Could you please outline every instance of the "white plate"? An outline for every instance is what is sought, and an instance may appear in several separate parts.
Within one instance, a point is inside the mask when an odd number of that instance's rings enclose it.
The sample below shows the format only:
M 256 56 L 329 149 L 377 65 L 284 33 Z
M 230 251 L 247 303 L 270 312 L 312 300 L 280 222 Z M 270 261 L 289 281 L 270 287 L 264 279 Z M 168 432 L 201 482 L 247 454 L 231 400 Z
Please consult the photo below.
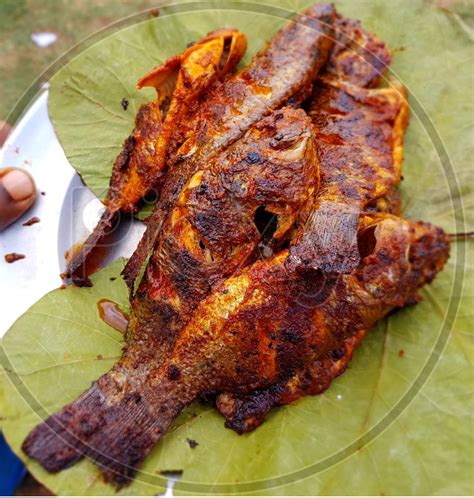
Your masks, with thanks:
M 17 167 L 26 169 L 34 176 L 38 190 L 38 198 L 34 206 L 15 223 L 0 233 L 0 338 L 6 332 L 16 319 L 45 294 L 61 285 L 60 274 L 65 268 L 64 253 L 75 243 L 84 239 L 97 221 L 101 211 L 101 204 L 89 189 L 84 188 L 82 181 L 68 161 L 56 136 L 47 111 L 48 92 L 44 91 L 32 104 L 10 135 L 0 153 L 0 167 Z M 144 224 L 137 222 L 124 222 L 119 230 L 127 237 L 117 237 L 120 242 L 110 248 L 106 262 L 132 253 L 144 229 Z M 3 255 L 12 252 L 24 254 L 27 258 L 8 264 Z M 21 225 L 33 216 L 39 217 L 41 222 L 27 227 Z

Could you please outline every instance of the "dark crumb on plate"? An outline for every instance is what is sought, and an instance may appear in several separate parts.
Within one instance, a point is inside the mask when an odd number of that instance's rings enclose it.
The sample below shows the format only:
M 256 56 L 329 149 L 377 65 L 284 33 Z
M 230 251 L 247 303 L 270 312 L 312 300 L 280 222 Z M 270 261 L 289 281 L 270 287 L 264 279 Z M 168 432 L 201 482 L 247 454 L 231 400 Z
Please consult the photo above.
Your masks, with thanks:
M 68 287 L 64 284 L 63 284 L 58 288 L 61 290 L 67 289 L 65 288 Z
M 150 15 L 154 17 L 158 17 L 160 14 L 160 12 L 158 8 L 155 8 L 150 11 Z
M 45 191 L 41 191 L 41 195 L 44 196 L 46 195 L 46 192 Z
M 190 48 L 196 44 L 196 41 L 193 41 L 189 42 L 186 46 L 186 48 Z
M 23 226 L 30 226 L 32 225 L 40 222 L 40 218 L 36 216 L 35 216 L 31 218 L 24 223 L 23 222 Z
M 403 349 L 401 349 L 398 354 L 399 357 L 402 358 L 404 357 L 405 353 Z
M 117 277 L 110 277 L 109 281 L 110 280 L 111 281 L 115 281 Z
M 186 440 L 190 448 L 192 449 L 196 448 L 199 444 L 198 442 L 193 439 L 187 438 L 186 439 Z
M 98 354 L 96 358 L 98 359 L 96 360 L 103 360 L 104 359 L 102 355 L 100 354 Z
M 16 253 L 8 253 L 10 254 L 5 254 L 4 258 L 7 263 L 13 263 L 17 261 L 25 258 L 26 256 L 22 254 Z
M 121 103 L 122 108 L 126 111 L 128 107 L 129 103 L 129 102 L 126 98 L 122 98 Z

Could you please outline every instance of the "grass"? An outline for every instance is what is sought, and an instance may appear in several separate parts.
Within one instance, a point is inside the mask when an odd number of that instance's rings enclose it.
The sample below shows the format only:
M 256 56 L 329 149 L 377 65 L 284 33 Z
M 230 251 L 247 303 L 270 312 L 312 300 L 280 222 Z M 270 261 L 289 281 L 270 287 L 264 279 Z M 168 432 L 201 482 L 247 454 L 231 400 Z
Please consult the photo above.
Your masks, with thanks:
M 0 0 L 0 81 L 0 120 L 6 120 L 13 107 L 23 93 L 31 84 L 53 61 L 78 42 L 107 25 L 129 15 L 155 6 L 157 2 L 152 0 L 70 0 Z M 58 41 L 46 48 L 37 47 L 31 39 L 32 33 L 50 31 L 58 34 Z
M 158 0 L 0 0 L 0 120 L 5 120 L 15 104 L 23 93 L 40 74 L 57 58 L 78 42 L 102 28 L 131 14 L 155 7 Z M 474 29 L 472 0 L 427 0 L 436 4 L 441 8 L 452 12 L 465 26 L 468 31 Z M 57 42 L 46 48 L 37 47 L 31 40 L 32 33 L 51 31 L 58 35 Z

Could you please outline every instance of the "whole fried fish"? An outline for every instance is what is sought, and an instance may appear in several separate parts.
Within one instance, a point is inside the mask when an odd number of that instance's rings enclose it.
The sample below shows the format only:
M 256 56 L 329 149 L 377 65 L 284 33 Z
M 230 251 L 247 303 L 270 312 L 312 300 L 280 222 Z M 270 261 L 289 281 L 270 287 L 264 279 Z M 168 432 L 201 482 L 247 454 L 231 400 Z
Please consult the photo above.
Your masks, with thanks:
M 259 205 L 282 216 L 274 238 L 283 237 L 291 227 L 301 206 L 317 187 L 318 173 L 310 123 L 304 112 L 287 109 L 271 112 L 292 98 L 298 101 L 310 92 L 312 80 L 326 60 L 330 44 L 324 36 L 330 30 L 319 18 L 331 20 L 334 12 L 331 7 L 317 7 L 308 11 L 315 19 L 303 16 L 280 31 L 244 70 L 215 87 L 217 93 L 209 95 L 199 110 L 199 131 L 178 148 L 178 156 L 186 150 L 187 159 L 171 164 L 157 209 L 160 235 L 155 253 L 147 269 L 146 276 L 132 302 L 133 311 L 127 333 L 127 343 L 122 360 L 77 401 L 83 410 L 82 422 L 78 425 L 70 416 L 70 405 L 44 423 L 25 441 L 24 450 L 52 471 L 58 471 L 83 457 L 85 434 L 102 432 L 104 442 L 109 438 L 105 435 L 117 429 L 107 422 L 111 411 L 130 412 L 130 399 L 138 399 L 145 388 L 144 383 L 162 360 L 161 354 L 172 349 L 177 332 L 191 316 L 189 312 L 210 289 L 214 275 L 222 276 L 251 260 L 260 238 L 254 217 Z M 134 473 L 124 467 L 121 476 L 106 475 L 120 483 Z M 101 410 L 89 403 L 99 390 L 103 401 Z M 162 263 L 163 255 L 171 258 L 175 267 L 170 273 Z M 134 415 L 129 414 L 130 425 L 143 409 L 136 402 Z M 151 449 L 153 444 L 144 448 L 136 462 L 141 461 Z M 287 75 L 286 82 L 280 78 L 279 69 Z M 130 448 L 121 448 L 125 453 L 134 453 Z M 220 201 L 222 210 L 216 210 Z
M 258 258 L 257 251 L 261 236 L 255 220 L 255 212 L 263 204 L 269 212 L 280 214 L 280 221 L 273 235 L 275 240 L 282 240 L 292 227 L 301 208 L 318 187 L 319 172 L 311 121 L 304 111 L 286 107 L 264 118 L 254 126 L 239 140 L 217 155 L 193 175 L 183 189 L 164 227 L 163 234 L 147 268 L 146 274 L 132 302 L 132 313 L 127 332 L 127 345 L 121 359 L 111 370 L 97 381 L 103 401 L 103 415 L 94 406 L 92 415 L 89 411 L 87 396 L 83 397 L 83 420 L 90 416 L 104 420 L 104 425 L 95 429 L 106 432 L 114 429 L 108 426 L 106 415 L 114 405 L 114 410 L 129 410 L 129 399 L 141 396 L 150 372 L 155 371 L 173 349 L 176 339 L 184 326 L 191 318 L 197 303 L 211 292 L 212 285 Z M 66 444 L 76 436 L 83 438 L 82 426 L 69 425 L 69 407 L 54 417 L 62 426 L 54 440 L 49 437 L 48 420 L 35 438 L 42 439 L 42 462 L 49 470 L 58 470 L 83 457 L 80 446 Z M 88 392 L 98 391 L 95 384 Z M 142 407 L 136 405 L 137 417 Z
M 403 137 L 408 121 L 408 105 L 404 88 L 396 82 L 386 88 L 375 88 L 381 81 L 383 73 L 391 60 L 388 47 L 374 35 L 362 29 L 359 22 L 338 15 L 335 23 L 336 41 L 325 69 L 315 84 L 308 107 L 315 129 L 318 155 L 320 162 L 320 188 L 308 205 L 309 212 L 303 225 L 292 241 L 294 261 L 302 271 L 314 267 L 327 273 L 352 271 L 360 262 L 360 245 L 356 236 L 361 212 L 365 210 L 400 214 L 399 198 L 396 189 L 401 177 L 403 154 Z M 334 378 L 344 372 L 355 348 L 368 330 L 361 330 L 340 344 L 324 358 L 292 377 L 265 390 L 239 397 L 236 393 L 223 393 L 217 397 L 217 408 L 227 419 L 226 425 L 240 433 L 252 430 L 262 423 L 271 407 L 291 402 L 306 394 L 317 394 L 327 389 Z

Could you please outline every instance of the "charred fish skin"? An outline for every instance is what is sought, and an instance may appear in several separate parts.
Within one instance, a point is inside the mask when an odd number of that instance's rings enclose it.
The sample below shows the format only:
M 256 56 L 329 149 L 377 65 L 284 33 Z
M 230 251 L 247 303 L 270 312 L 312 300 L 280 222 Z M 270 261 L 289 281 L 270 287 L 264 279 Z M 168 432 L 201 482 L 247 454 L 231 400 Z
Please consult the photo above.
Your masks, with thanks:
M 317 265 L 325 271 L 350 271 L 358 263 L 357 249 L 354 245 L 358 214 L 382 197 L 389 195 L 400 181 L 403 155 L 403 137 L 408 121 L 408 106 L 404 89 L 400 85 L 380 89 L 372 88 L 382 77 L 381 72 L 390 61 L 390 54 L 385 44 L 362 30 L 357 22 L 338 17 L 336 27 L 339 38 L 330 57 L 327 70 L 315 84 L 313 93 L 309 102 L 309 113 L 314 124 L 321 168 L 321 188 L 316 198 L 313 212 L 309 217 L 301 237 L 312 238 L 313 243 L 304 245 L 319 254 Z M 306 259 L 315 264 L 315 253 L 309 255 L 301 253 L 300 258 L 303 267 Z M 355 42 L 358 50 L 352 54 L 350 48 Z M 379 51 L 367 55 L 369 46 Z M 362 81 L 367 87 L 357 86 Z
M 171 138 L 172 165 L 163 185 L 160 199 L 154 212 L 148 222 L 147 229 L 137 248 L 124 269 L 123 276 L 133 293 L 136 280 L 161 231 L 164 220 L 184 185 L 197 170 L 200 164 L 239 138 L 255 123 L 271 112 L 290 102 L 295 106 L 310 94 L 312 83 L 326 62 L 333 43 L 333 23 L 336 15 L 333 5 L 314 5 L 280 30 L 244 69 L 216 84 L 207 94 L 190 120 L 189 130 L 193 132 L 184 137 L 178 131 L 178 137 Z M 283 79 L 281 71 L 286 75 Z
M 379 85 L 383 77 L 384 72 L 391 62 L 391 54 L 385 42 L 372 33 L 362 28 L 360 21 L 337 14 L 334 26 L 336 41 L 331 53 L 326 70 L 327 76 L 331 79 L 335 79 L 355 85 L 362 88 L 372 88 Z
M 387 88 L 377 88 L 391 62 L 390 51 L 386 44 L 374 35 L 362 29 L 359 21 L 338 16 L 335 24 L 336 42 L 331 52 L 326 70 L 316 82 L 309 100 L 309 111 L 317 136 L 323 188 L 320 197 L 326 200 L 354 205 L 363 210 L 370 204 L 392 191 L 400 181 L 403 157 L 403 138 L 408 124 L 409 112 L 406 90 L 400 83 L 392 80 Z
M 289 404 L 304 396 L 321 394 L 329 387 L 334 379 L 344 373 L 356 347 L 361 341 L 368 330 L 361 330 L 357 335 L 345 339 L 339 347 L 300 371 L 288 380 L 273 385 L 267 389 L 261 389 L 248 394 L 239 396 L 229 393 L 223 393 L 216 398 L 216 408 L 226 418 L 225 427 L 233 430 L 239 434 L 253 431 L 263 423 L 267 415 L 274 407 Z
M 141 106 L 137 114 L 133 133 L 123 142 L 122 149 L 113 166 L 108 193 L 105 202 L 106 208 L 98 224 L 69 262 L 62 278 L 72 280 L 77 286 L 90 285 L 90 281 L 87 277 L 87 263 L 93 252 L 112 231 L 119 218 L 119 213 L 136 213 L 139 201 L 154 189 L 159 192 L 166 170 L 166 164 L 170 139 L 174 126 L 186 127 L 188 110 L 199 96 L 218 79 L 234 69 L 246 50 L 246 38 L 241 32 L 231 29 L 222 29 L 211 33 L 197 43 L 180 54 L 171 58 L 140 80 L 137 87 L 152 86 L 158 91 L 157 99 Z

